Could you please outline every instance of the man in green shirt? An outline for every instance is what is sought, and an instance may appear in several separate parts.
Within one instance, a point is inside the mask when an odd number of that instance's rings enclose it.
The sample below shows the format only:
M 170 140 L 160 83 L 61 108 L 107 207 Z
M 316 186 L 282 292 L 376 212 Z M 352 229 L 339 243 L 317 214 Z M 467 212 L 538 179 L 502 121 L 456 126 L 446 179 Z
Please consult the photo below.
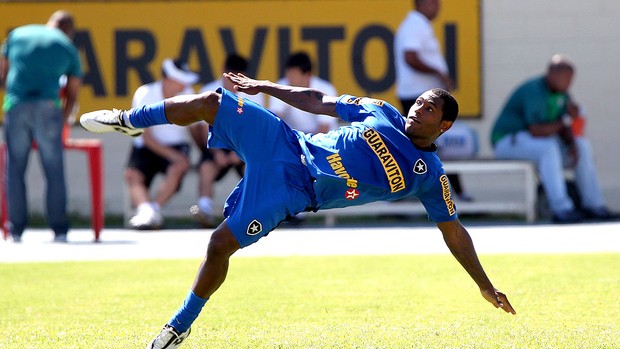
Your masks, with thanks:
M 535 163 L 555 222 L 562 223 L 578 222 L 586 218 L 601 220 L 611 219 L 612 215 L 606 207 L 602 192 L 597 177 L 590 142 L 583 137 L 573 134 L 571 124 L 580 114 L 579 107 L 572 99 L 568 92 L 575 69 L 573 63 L 561 55 L 554 55 L 549 62 L 545 75 L 532 78 L 518 87 L 508 99 L 500 113 L 492 130 L 491 138 L 496 158 L 530 160 Z M 577 187 L 581 198 L 581 207 L 577 207 L 569 196 L 563 172 L 565 165 L 574 168 Z
M 51 16 L 46 25 L 33 24 L 19 27 L 11 31 L 2 45 L 0 57 L 0 80 L 6 87 L 3 105 L 4 117 L 4 134 L 8 152 L 7 169 L 7 192 L 10 229 L 14 242 L 20 242 L 22 234 L 27 224 L 28 210 L 25 179 L 25 173 L 33 141 L 37 143 L 46 182 L 46 211 L 48 223 L 55 233 L 54 241 L 66 242 L 69 225 L 66 212 L 67 207 L 62 134 L 64 125 L 74 109 L 81 80 L 82 72 L 78 52 L 71 40 L 74 30 L 73 16 L 64 11 L 57 11 Z M 60 90 L 60 82 L 62 75 L 67 78 L 62 100 Z

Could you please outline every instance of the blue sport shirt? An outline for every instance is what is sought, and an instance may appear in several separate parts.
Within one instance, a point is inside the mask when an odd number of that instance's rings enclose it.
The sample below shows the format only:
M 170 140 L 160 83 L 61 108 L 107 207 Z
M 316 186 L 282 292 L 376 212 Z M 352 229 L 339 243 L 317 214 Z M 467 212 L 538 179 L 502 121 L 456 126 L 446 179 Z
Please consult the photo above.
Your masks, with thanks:
M 451 187 L 440 160 L 433 149 L 420 149 L 413 145 L 404 132 L 405 119 L 393 106 L 381 100 L 343 95 L 338 100 L 336 107 L 337 114 L 345 121 L 351 122 L 351 126 L 344 126 L 325 134 L 306 134 L 296 131 L 303 154 L 303 159 L 311 174 L 316 180 L 314 184 L 318 209 L 336 208 L 363 204 L 375 201 L 392 201 L 413 196 L 418 198 L 425 207 L 431 219 L 436 222 L 450 221 L 457 218 L 456 208 L 451 196 Z

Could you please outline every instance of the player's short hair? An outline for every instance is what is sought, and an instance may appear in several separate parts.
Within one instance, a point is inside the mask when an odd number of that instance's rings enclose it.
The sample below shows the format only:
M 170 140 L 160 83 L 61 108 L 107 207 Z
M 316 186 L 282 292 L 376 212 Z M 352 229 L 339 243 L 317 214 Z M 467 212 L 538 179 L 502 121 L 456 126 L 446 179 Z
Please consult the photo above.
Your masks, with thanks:
M 285 69 L 294 68 L 299 68 L 303 73 L 307 73 L 312 71 L 312 63 L 310 58 L 308 54 L 302 51 L 300 51 L 290 55 L 285 65 Z
M 441 98 L 443 101 L 442 120 L 450 121 L 454 122 L 458 116 L 459 110 L 459 106 L 457 101 L 452 94 L 445 90 L 440 88 L 435 88 L 431 90 L 431 92 Z
M 246 72 L 248 67 L 248 63 L 247 59 L 237 53 L 233 53 L 228 55 L 225 61 L 224 66 L 224 70 L 228 72 L 242 73 Z

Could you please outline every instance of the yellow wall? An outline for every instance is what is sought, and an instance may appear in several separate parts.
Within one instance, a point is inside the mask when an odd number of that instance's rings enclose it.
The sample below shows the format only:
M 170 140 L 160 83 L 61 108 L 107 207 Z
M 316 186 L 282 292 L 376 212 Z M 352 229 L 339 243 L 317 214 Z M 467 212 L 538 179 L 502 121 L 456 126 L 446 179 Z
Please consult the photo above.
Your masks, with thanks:
M 199 72 L 204 83 L 219 75 L 227 50 L 234 50 L 251 59 L 256 78 L 277 80 L 284 59 L 290 51 L 306 50 L 314 60 L 316 73 L 332 81 L 339 92 L 357 95 L 370 95 L 395 103 L 393 68 L 391 57 L 392 36 L 412 4 L 413 0 L 259 1 L 85 2 L 0 3 L 1 22 L 0 30 L 4 33 L 17 26 L 30 23 L 44 23 L 52 12 L 58 9 L 67 9 L 75 15 L 79 32 L 76 38 L 82 57 L 85 73 L 85 84 L 80 96 L 81 111 L 109 108 L 126 108 L 130 106 L 133 92 L 139 85 L 160 77 L 160 62 L 167 57 L 182 57 L 188 59 L 191 68 Z M 480 12 L 478 0 L 443 0 L 440 16 L 434 23 L 437 34 L 445 47 L 444 34 L 448 27 L 456 28 L 455 55 L 457 88 L 454 92 L 460 103 L 463 116 L 479 116 L 481 112 Z

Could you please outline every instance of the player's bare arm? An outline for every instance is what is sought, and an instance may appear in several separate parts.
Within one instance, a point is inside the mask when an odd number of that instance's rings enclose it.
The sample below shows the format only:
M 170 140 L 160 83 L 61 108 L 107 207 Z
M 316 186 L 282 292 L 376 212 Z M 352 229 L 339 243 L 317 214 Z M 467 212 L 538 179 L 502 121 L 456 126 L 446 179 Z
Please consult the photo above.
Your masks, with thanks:
M 501 308 L 508 313 L 517 314 L 504 294 L 495 289 L 486 274 L 479 260 L 469 233 L 462 225 L 458 219 L 453 221 L 438 223 L 437 226 L 441 230 L 445 242 L 453 255 L 477 284 L 483 297 L 497 308 Z
M 256 94 L 260 92 L 271 95 L 297 108 L 316 115 L 321 114 L 337 117 L 336 110 L 336 102 L 338 97 L 334 96 L 329 96 L 318 90 L 310 88 L 281 85 L 267 80 L 256 80 L 239 73 L 224 73 L 224 77 L 233 83 L 236 91 L 242 92 L 248 94 Z

